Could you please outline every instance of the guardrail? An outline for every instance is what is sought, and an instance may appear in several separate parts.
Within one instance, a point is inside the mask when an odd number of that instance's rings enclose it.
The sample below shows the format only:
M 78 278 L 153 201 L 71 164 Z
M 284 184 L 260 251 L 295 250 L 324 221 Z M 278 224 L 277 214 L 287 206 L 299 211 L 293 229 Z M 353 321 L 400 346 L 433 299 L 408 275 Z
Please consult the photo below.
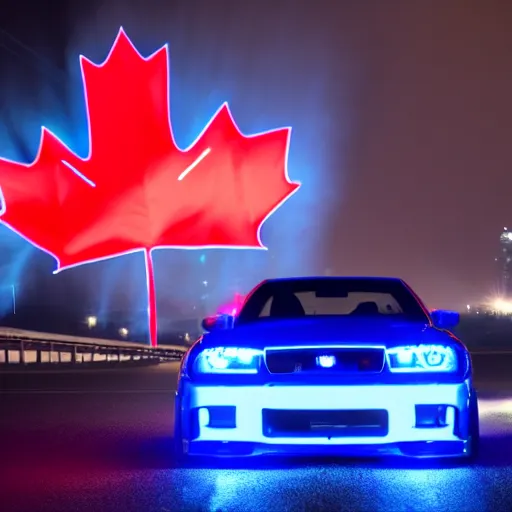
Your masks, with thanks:
M 105 362 L 127 362 L 131 361 L 150 362 L 176 361 L 181 359 L 187 350 L 185 346 L 163 345 L 154 348 L 141 343 L 82 337 L 45 333 L 0 327 L 0 370 L 9 367 L 56 364 L 72 365 Z M 467 347 L 473 355 L 488 355 L 504 353 L 508 354 L 512 353 L 512 344 L 466 343 Z
M 0 328 L 0 369 L 13 365 L 68 364 L 72 365 L 88 363 L 105 362 L 139 361 L 156 362 L 180 360 L 188 348 L 180 346 L 159 346 L 155 348 L 134 342 L 125 342 L 36 332 L 5 328 Z

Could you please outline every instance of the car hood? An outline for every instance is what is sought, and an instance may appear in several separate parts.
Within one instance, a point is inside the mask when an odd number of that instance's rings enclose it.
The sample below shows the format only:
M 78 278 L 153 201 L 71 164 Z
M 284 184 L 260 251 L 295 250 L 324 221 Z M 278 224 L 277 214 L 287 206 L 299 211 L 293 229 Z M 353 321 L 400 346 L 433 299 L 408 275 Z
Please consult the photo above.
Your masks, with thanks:
M 232 329 L 220 330 L 205 334 L 201 342 L 203 346 L 221 346 L 225 344 L 231 346 L 249 346 L 255 348 L 262 348 L 308 345 L 338 345 L 342 344 L 373 345 L 377 344 L 389 347 L 409 344 L 447 342 L 453 338 L 445 331 L 440 330 L 424 322 L 417 322 L 389 317 L 370 319 L 347 317 L 315 317 L 294 320 L 261 320 L 250 324 L 240 325 Z

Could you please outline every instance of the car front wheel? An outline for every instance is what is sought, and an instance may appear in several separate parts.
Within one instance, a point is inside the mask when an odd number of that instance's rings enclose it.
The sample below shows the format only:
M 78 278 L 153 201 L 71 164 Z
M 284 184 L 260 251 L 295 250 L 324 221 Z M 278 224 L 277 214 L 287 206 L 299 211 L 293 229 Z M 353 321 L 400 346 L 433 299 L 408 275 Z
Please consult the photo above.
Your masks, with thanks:
M 469 410 L 469 453 L 468 458 L 472 461 L 476 460 L 479 454 L 480 444 L 480 434 L 479 413 L 477 392 L 473 391 L 470 401 Z
M 180 399 L 176 394 L 174 405 L 174 419 L 173 440 L 172 445 L 173 459 L 175 464 L 179 465 L 183 463 L 186 457 L 183 448 L 183 440 L 182 423 L 181 412 Z

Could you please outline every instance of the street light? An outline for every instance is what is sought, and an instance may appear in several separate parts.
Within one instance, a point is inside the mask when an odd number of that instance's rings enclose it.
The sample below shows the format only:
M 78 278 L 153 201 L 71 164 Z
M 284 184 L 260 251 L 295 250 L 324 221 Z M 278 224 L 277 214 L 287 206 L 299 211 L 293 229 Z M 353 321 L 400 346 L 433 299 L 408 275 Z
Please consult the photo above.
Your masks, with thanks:
M 87 324 L 89 329 L 96 327 L 97 323 L 97 317 L 95 316 L 89 316 L 86 318 L 86 322 Z

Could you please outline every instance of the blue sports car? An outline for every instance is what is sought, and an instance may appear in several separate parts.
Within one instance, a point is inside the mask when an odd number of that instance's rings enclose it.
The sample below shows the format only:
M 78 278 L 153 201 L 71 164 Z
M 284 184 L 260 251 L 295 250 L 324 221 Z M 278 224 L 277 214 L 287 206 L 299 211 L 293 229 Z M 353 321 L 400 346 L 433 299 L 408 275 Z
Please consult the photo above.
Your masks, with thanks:
M 450 331 L 459 321 L 459 313 L 439 310 L 430 313 L 410 287 L 402 279 L 361 277 L 307 277 L 265 280 L 251 292 L 236 317 L 221 315 L 203 320 L 204 334 L 190 349 L 182 360 L 175 403 L 175 443 L 179 456 L 322 455 L 359 456 L 398 455 L 416 457 L 453 457 L 474 458 L 480 440 L 477 396 L 473 385 L 471 360 L 467 349 Z

